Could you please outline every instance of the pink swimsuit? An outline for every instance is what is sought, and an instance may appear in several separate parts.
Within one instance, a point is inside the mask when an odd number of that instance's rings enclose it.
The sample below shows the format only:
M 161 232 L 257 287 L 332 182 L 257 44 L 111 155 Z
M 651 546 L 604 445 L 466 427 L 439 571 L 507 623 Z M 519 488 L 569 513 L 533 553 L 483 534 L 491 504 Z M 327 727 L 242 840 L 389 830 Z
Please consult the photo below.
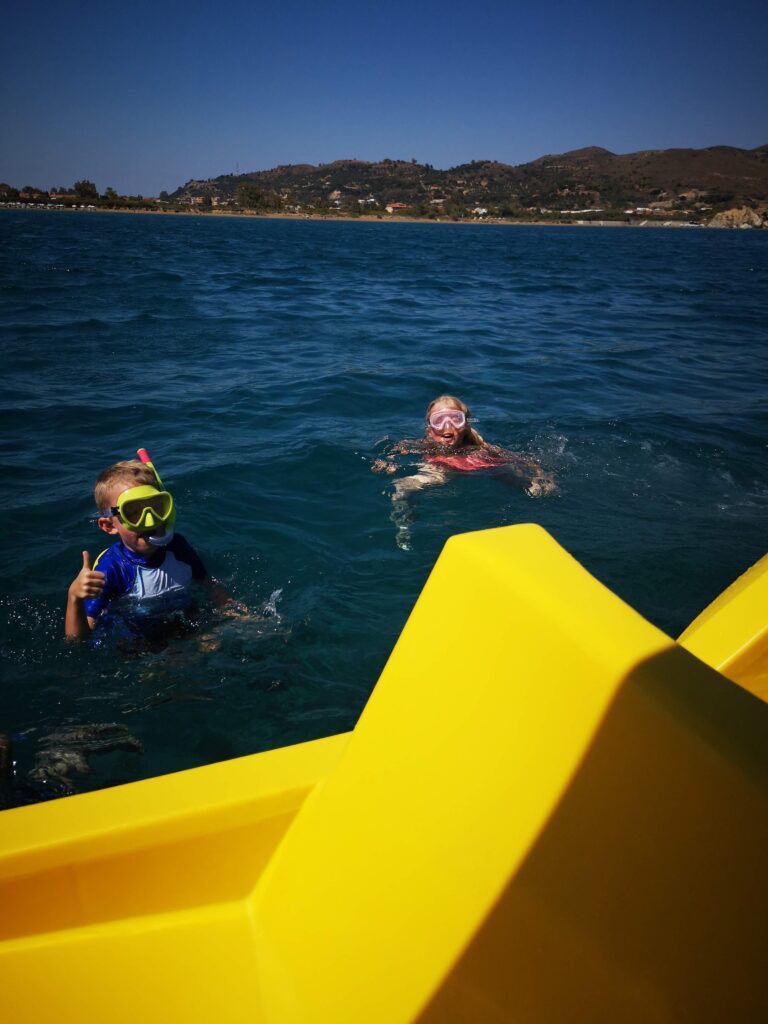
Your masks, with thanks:
M 482 449 L 479 451 L 453 455 L 430 455 L 425 457 L 425 462 L 433 464 L 444 465 L 450 468 L 461 471 L 472 471 L 492 468 L 503 464 L 509 460 Z

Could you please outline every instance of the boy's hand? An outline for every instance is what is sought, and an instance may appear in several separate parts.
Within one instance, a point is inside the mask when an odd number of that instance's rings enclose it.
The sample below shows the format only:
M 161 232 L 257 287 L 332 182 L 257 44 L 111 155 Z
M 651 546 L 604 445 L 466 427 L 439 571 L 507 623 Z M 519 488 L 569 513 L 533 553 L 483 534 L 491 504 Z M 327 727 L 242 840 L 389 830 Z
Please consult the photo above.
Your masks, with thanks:
M 98 597 L 103 589 L 105 580 L 104 573 L 93 570 L 91 566 L 91 557 L 88 551 L 82 551 L 83 565 L 78 575 L 69 587 L 69 595 L 78 600 Z

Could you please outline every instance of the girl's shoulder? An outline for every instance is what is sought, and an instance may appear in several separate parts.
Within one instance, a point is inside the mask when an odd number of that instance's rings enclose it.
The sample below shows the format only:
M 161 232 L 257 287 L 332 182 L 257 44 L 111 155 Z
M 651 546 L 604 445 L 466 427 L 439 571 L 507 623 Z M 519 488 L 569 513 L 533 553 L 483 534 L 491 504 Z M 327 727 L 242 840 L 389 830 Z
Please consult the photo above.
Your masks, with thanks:
M 425 439 L 417 438 L 405 438 L 400 441 L 393 444 L 389 449 L 389 453 L 393 455 L 400 455 L 421 454 L 427 449 L 427 443 Z

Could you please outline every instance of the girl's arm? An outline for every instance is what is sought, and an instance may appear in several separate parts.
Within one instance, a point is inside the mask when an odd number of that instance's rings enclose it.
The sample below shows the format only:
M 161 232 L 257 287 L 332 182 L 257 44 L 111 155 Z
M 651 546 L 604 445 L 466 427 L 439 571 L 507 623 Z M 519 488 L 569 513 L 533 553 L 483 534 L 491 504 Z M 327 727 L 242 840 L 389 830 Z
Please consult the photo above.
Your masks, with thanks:
M 399 456 L 418 453 L 419 449 L 414 446 L 414 442 L 403 440 L 392 445 L 385 454 L 374 461 L 371 467 L 371 472 L 383 472 L 391 475 L 395 473 L 397 468 L 396 458 Z
M 525 491 L 529 496 L 536 497 L 558 493 L 559 489 L 552 474 L 545 472 L 539 464 L 524 456 L 491 446 L 488 447 L 493 451 L 504 454 L 506 458 L 505 473 L 507 480 Z
M 391 497 L 393 502 L 405 500 L 412 492 L 421 490 L 427 487 L 444 484 L 449 478 L 450 473 L 445 467 L 427 463 L 421 463 L 418 468 L 418 472 L 401 478 L 394 483 Z

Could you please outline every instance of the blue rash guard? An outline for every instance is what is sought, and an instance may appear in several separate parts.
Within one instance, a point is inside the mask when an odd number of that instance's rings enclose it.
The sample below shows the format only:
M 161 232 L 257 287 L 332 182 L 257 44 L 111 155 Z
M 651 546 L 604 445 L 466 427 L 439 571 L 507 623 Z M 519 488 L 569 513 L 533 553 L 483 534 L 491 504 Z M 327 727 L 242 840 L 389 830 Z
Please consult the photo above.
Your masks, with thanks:
M 98 619 L 111 603 L 120 598 L 127 598 L 133 606 L 141 603 L 142 611 L 163 614 L 172 607 L 179 608 L 190 602 L 192 581 L 201 581 L 208 577 L 204 565 L 189 543 L 177 533 L 167 546 L 157 548 L 149 557 L 132 552 L 120 540 L 107 549 L 97 558 L 94 569 L 105 574 L 105 584 L 100 596 L 84 601 L 85 612 L 91 619 Z

